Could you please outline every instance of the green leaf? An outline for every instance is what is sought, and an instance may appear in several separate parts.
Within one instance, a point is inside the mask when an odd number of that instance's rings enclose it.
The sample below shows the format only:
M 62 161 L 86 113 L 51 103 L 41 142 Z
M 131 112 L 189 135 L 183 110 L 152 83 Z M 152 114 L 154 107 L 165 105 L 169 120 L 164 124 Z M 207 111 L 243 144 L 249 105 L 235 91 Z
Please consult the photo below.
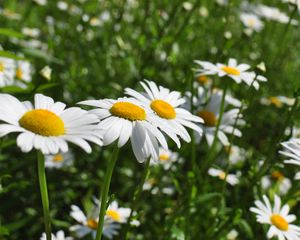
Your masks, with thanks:
M 29 48 L 25 48 L 24 47 L 23 52 L 30 56 L 43 59 L 47 62 L 51 62 L 56 63 L 62 65 L 63 65 L 63 61 L 54 57 L 43 51 L 38 49 Z
M 248 238 L 253 239 L 254 239 L 254 235 L 250 225 L 243 219 L 240 219 L 239 225 L 242 230 L 244 231 Z
M 0 35 L 5 35 L 5 36 L 17 38 L 22 39 L 24 38 L 24 35 L 21 33 L 8 28 L 0 28 Z
M 58 84 L 59 83 L 46 83 L 48 84 L 43 84 L 39 86 L 36 90 L 38 92 L 39 92 L 52 88 L 56 87 Z
M 0 226 L 0 236 L 5 236 L 9 235 L 9 232 L 7 228 Z
M 18 56 L 10 52 L 4 51 L 5 50 L 0 50 L 0 55 L 1 57 L 5 57 L 10 58 L 16 60 L 26 60 L 25 58 Z
M 199 197 L 198 201 L 201 203 L 209 201 L 215 198 L 221 197 L 223 195 L 221 194 L 216 192 L 214 193 L 209 193 L 205 194 L 200 197 Z

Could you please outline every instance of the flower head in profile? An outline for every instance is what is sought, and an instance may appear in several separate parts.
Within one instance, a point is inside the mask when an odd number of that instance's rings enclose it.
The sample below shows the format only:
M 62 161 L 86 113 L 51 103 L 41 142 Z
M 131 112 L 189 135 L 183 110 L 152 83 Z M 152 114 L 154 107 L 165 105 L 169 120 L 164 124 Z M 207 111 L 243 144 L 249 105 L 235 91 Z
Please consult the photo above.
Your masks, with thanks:
M 4 57 L 0 57 L 0 87 L 9 86 L 13 84 L 15 73 L 15 64 L 13 60 L 9 58 Z
M 153 124 L 157 126 L 165 133 L 180 147 L 180 142 L 177 136 L 180 136 L 184 141 L 188 142 L 192 141 L 191 140 L 190 136 L 185 127 L 192 129 L 202 135 L 202 129 L 194 123 L 202 123 L 203 121 L 201 118 L 192 114 L 188 111 L 180 107 L 181 105 L 185 103 L 185 98 L 182 98 L 180 93 L 176 91 L 171 91 L 168 89 L 161 86 L 157 86 L 153 81 L 146 81 L 144 82 L 140 82 L 145 92 L 141 93 L 129 88 L 124 89 L 126 94 L 133 97 L 139 101 L 143 107 L 149 108 L 155 113 L 151 116 L 150 120 Z
M 242 12 L 240 15 L 240 19 L 246 28 L 257 32 L 261 31 L 264 26 L 263 22 L 260 19 L 257 15 L 253 14 L 246 13 Z
M 31 80 L 31 66 L 29 62 L 27 61 L 18 61 L 17 63 L 15 76 L 18 81 L 17 80 L 17 85 L 23 86 L 25 84 L 20 84 L 23 82 L 30 82 Z
M 103 144 L 108 145 L 116 141 L 119 148 L 125 145 L 130 138 L 132 148 L 135 156 L 138 161 L 141 162 L 145 161 L 150 156 L 157 160 L 158 156 L 159 143 L 164 149 L 168 149 L 167 143 L 165 138 L 158 128 L 152 124 L 151 120 L 154 114 L 151 110 L 140 105 L 140 104 L 137 100 L 130 98 L 120 98 L 116 100 L 111 99 L 95 100 L 88 100 L 78 103 L 80 104 L 97 107 L 89 112 L 95 114 L 96 114 L 101 121 L 99 127 L 104 130 L 103 137 Z
M 150 164 L 151 165 L 153 166 L 162 165 L 165 170 L 167 170 L 171 168 L 175 161 L 179 160 L 179 157 L 177 152 L 174 152 L 170 150 L 166 150 L 162 148 L 159 148 L 159 156 L 158 161 L 153 159 L 151 159 Z
M 91 152 L 91 148 L 87 141 L 93 142 L 99 145 L 103 145 L 101 139 L 102 134 L 98 127 L 95 124 L 99 122 L 98 117 L 88 112 L 77 107 L 67 108 L 65 104 L 61 102 L 54 102 L 52 98 L 39 94 L 35 94 L 34 99 L 34 105 L 28 101 L 24 102 L 20 102 L 17 98 L 8 94 L 0 94 L 0 121 L 6 122 L 1 124 L 0 125 L 0 138 L 10 133 L 16 132 L 20 132 L 17 138 L 17 144 L 23 152 L 29 152 L 34 148 L 41 151 L 44 154 L 57 154 L 59 151 L 64 152 L 68 151 L 68 142 L 74 143 L 89 153 Z
M 62 168 L 71 166 L 73 164 L 74 156 L 72 151 L 70 149 L 69 151 L 64 153 L 60 152 L 56 154 L 53 154 L 45 155 L 45 167 L 50 169 L 53 168 L 59 169 Z
M 106 218 L 114 222 L 121 223 L 126 223 L 127 220 L 130 215 L 131 210 L 130 208 L 126 208 L 120 207 L 119 208 L 118 203 L 117 201 L 113 201 L 108 207 L 106 213 Z
M 96 199 L 93 204 L 93 206 L 90 210 L 88 214 L 85 214 L 78 206 L 74 205 L 71 206 L 71 214 L 70 212 L 71 217 L 75 219 L 76 220 L 78 224 L 74 225 L 70 227 L 70 231 L 74 232 L 75 234 L 78 238 L 82 238 L 90 233 L 95 239 L 98 225 L 98 218 L 100 210 L 100 206 L 98 201 Z M 103 234 L 103 235 L 109 239 L 111 239 L 116 235 L 118 234 L 118 230 L 121 226 L 115 221 L 111 221 L 111 219 L 107 217 L 104 219 Z
M 71 237 L 66 237 L 64 232 L 61 230 L 57 232 L 55 236 L 55 234 L 52 234 L 52 240 L 73 240 L 73 238 Z M 40 239 L 41 240 L 46 240 L 46 235 L 47 234 L 43 233 Z
M 272 206 L 269 199 L 264 194 L 263 201 L 257 200 L 255 202 L 256 207 L 250 207 L 250 211 L 258 215 L 256 217 L 258 223 L 266 224 L 270 225 L 269 232 L 268 230 L 267 236 L 268 238 L 277 237 L 281 240 L 285 240 L 285 239 L 289 240 L 293 239 L 294 240 L 300 240 L 300 227 L 290 223 L 296 221 L 296 216 L 289 213 L 290 207 L 286 204 L 281 207 L 281 199 L 275 194 L 274 201 L 274 208 Z
M 283 173 L 280 171 L 276 170 L 271 173 L 271 175 L 266 176 L 262 177 L 261 181 L 263 190 L 264 189 L 268 189 L 272 187 L 273 186 L 275 186 L 276 189 L 277 187 L 280 194 L 281 195 L 285 195 L 290 189 L 292 185 L 291 181 L 289 178 L 285 177 Z
M 221 77 L 227 76 L 234 80 L 237 83 L 245 82 L 248 86 L 252 86 L 256 89 L 259 89 L 259 82 L 266 82 L 267 80 L 266 78 L 260 75 L 256 75 L 253 71 L 249 71 L 250 67 L 250 65 L 242 63 L 243 64 L 238 64 L 236 59 L 232 58 L 230 58 L 227 64 L 220 63 L 214 64 L 209 62 L 196 60 L 195 61 L 196 64 L 200 65 L 200 69 L 196 69 L 196 76 L 207 75 L 217 75 Z
M 208 171 L 208 173 L 210 176 L 217 177 L 221 180 L 226 181 L 228 183 L 233 186 L 238 184 L 239 182 L 239 180 L 238 175 L 234 174 L 227 174 L 222 170 L 214 168 L 210 168 Z

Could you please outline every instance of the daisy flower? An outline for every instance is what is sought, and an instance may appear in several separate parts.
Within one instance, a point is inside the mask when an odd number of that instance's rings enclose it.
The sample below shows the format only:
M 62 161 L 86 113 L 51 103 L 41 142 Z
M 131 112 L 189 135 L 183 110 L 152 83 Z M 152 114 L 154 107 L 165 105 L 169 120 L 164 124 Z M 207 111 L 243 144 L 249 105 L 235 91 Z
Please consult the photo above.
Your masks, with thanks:
M 35 38 L 39 37 L 41 32 L 38 28 L 33 28 L 23 27 L 21 31 L 22 31 L 22 34 L 30 37 Z
M 239 179 L 237 175 L 235 174 L 227 174 L 222 170 L 221 170 L 214 168 L 210 168 L 208 171 L 208 173 L 210 176 L 217 177 L 221 180 L 226 180 L 226 182 L 233 186 L 238 184 L 239 183 Z
M 200 65 L 200 69 L 196 69 L 196 76 L 207 75 L 217 75 L 221 77 L 227 76 L 234 80 L 237 83 L 245 82 L 248 86 L 254 85 L 252 86 L 256 89 L 260 88 L 259 87 L 259 81 L 264 82 L 268 81 L 267 80 L 266 78 L 260 75 L 256 75 L 253 71 L 247 71 L 250 69 L 250 65 L 246 64 L 238 64 L 236 59 L 232 58 L 230 58 L 228 62 L 228 64 L 217 63 L 216 65 L 212 63 L 204 61 L 195 60 L 194 62 L 199 65 Z
M 272 105 L 278 108 L 280 108 L 284 105 L 292 106 L 293 105 L 295 100 L 294 98 L 290 98 L 285 96 L 272 96 L 268 98 L 262 98 L 260 99 L 260 103 L 264 105 Z
M 240 15 L 240 19 L 246 28 L 249 29 L 253 30 L 257 32 L 261 31 L 264 25 L 262 21 L 261 21 L 259 17 L 253 14 L 246 13 L 242 12 Z
M 282 2 L 291 4 L 295 6 L 299 9 L 300 9 L 300 0 L 282 0 Z
M 300 227 L 290 224 L 296 220 L 296 215 L 290 215 L 289 213 L 290 207 L 286 204 L 281 207 L 281 199 L 275 194 L 274 201 L 274 205 L 273 209 L 269 200 L 264 194 L 263 199 L 265 201 L 256 200 L 255 203 L 256 207 L 250 207 L 250 211 L 257 214 L 256 218 L 259 223 L 272 225 L 271 226 L 267 234 L 267 238 L 277 237 L 281 240 L 300 240 Z
M 50 169 L 53 168 L 59 169 L 64 167 L 68 167 L 72 165 L 73 163 L 74 157 L 73 153 L 69 150 L 69 151 L 64 153 L 60 153 L 60 152 L 56 154 L 45 155 L 45 167 Z
M 218 92 L 214 92 L 211 96 L 208 102 L 205 106 L 200 106 L 197 110 L 198 114 L 205 122 L 200 126 L 203 130 L 204 135 L 209 145 L 212 146 L 213 140 L 217 125 L 221 106 L 222 98 L 222 93 Z M 234 124 L 239 113 L 239 109 L 235 108 L 228 111 L 224 112 L 220 123 L 219 130 L 217 134 L 218 139 L 220 140 L 223 145 L 228 146 L 229 142 L 226 134 L 233 134 L 238 137 L 241 137 L 242 135 L 241 131 L 234 127 Z M 198 102 L 201 103 L 205 102 L 206 100 L 205 96 L 200 94 L 199 99 L 198 97 Z M 239 118 L 237 121 L 237 125 L 243 125 L 245 121 L 241 119 L 242 115 L 240 114 Z M 200 141 L 202 137 L 198 135 L 196 141 Z M 225 102 L 225 108 L 226 106 L 228 101 Z M 226 100 L 226 96 L 225 99 Z M 234 128 L 234 132 L 233 129 Z
M 170 150 L 166 150 L 162 148 L 159 148 L 159 161 L 152 159 L 150 161 L 150 165 L 154 166 L 155 165 L 163 165 L 163 168 L 166 170 L 170 169 L 173 163 L 178 160 L 178 153 L 174 152 L 173 152 Z
M 158 86 L 152 81 L 141 82 L 140 83 L 145 91 L 145 93 L 140 93 L 132 89 L 128 88 L 124 89 L 126 94 L 133 97 L 139 101 L 143 107 L 151 108 L 154 113 L 156 113 L 151 116 L 150 121 L 161 129 L 165 133 L 176 143 L 178 148 L 180 147 L 180 142 L 177 136 L 178 134 L 185 142 L 190 142 L 191 140 L 190 136 L 185 127 L 191 128 L 193 130 L 197 132 L 201 135 L 202 131 L 200 127 L 194 123 L 203 123 L 203 120 L 199 117 L 192 114 L 186 110 L 179 107 L 185 103 L 185 98 L 182 98 L 180 93 L 176 91 L 171 91 L 168 89 L 161 86 Z
M 16 72 L 15 77 L 16 75 L 17 80 L 25 82 L 30 82 L 31 80 L 31 67 L 29 62 L 25 61 L 18 61 L 17 64 Z
M 92 238 L 95 239 L 98 225 L 98 216 L 100 211 L 99 202 L 95 201 L 91 210 L 87 216 L 78 206 L 74 205 L 71 206 L 71 214 L 70 212 L 71 217 L 75 219 L 75 220 L 79 223 L 70 227 L 70 231 L 75 232 L 75 233 L 78 238 L 82 238 L 87 235 L 90 234 L 94 237 Z M 104 221 L 103 231 L 103 235 L 109 239 L 113 239 L 112 238 L 119 233 L 117 231 L 120 227 L 120 225 L 116 223 L 111 221 L 109 218 L 105 218 Z
M 281 143 L 284 149 L 281 151 L 278 152 L 288 158 L 290 159 L 283 161 L 288 164 L 292 164 L 300 166 L 300 138 L 294 138 L 289 141 Z
M 225 151 L 228 152 L 229 152 L 229 162 L 234 165 L 235 165 L 239 163 L 244 161 L 245 159 L 246 152 L 245 149 L 240 148 L 240 147 L 233 145 L 230 148 L 230 153 L 229 150 L 229 146 L 225 146 Z
M 117 201 L 113 201 L 108 207 L 106 213 L 106 217 L 111 220 L 115 222 L 122 223 L 126 223 L 127 220 L 130 215 L 131 210 L 130 208 L 126 208 L 118 207 L 118 203 Z
M 73 143 L 79 146 L 87 152 L 91 153 L 91 148 L 87 141 L 90 141 L 100 145 L 102 144 L 101 137 L 101 132 L 95 123 L 99 122 L 98 117 L 85 111 L 77 107 L 65 109 L 66 105 L 61 102 L 54 102 L 52 98 L 39 94 L 35 94 L 34 99 L 34 106 L 29 101 L 21 102 L 16 98 L 8 94 L 0 94 L 0 121 L 6 122 L 0 125 L 0 138 L 12 132 L 21 132 L 17 138 L 17 144 L 23 152 L 29 152 L 34 148 L 39 150 L 44 154 L 57 154 L 59 151 L 64 152 L 68 152 L 68 146 L 67 142 Z
M 270 176 L 266 176 L 262 177 L 261 181 L 262 185 L 262 188 L 266 190 L 272 187 L 273 183 L 275 183 L 275 186 L 278 187 L 279 192 L 281 195 L 285 195 L 289 190 L 291 188 L 292 184 L 290 179 L 285 177 L 280 171 L 273 171 Z
M 126 144 L 129 139 L 130 139 L 133 151 L 136 158 L 139 162 L 143 162 L 150 156 L 155 159 L 158 159 L 158 151 L 159 147 L 158 142 L 166 149 L 168 148 L 166 140 L 162 133 L 158 129 L 158 128 L 151 124 L 150 119 L 152 119 L 154 115 L 150 109 L 142 107 L 136 99 L 128 98 L 120 98 L 116 100 L 111 99 L 95 100 L 89 100 L 78 103 L 81 104 L 96 107 L 96 109 L 90 110 L 90 113 L 96 114 L 102 122 L 98 126 L 104 130 L 103 139 L 103 144 L 108 145 L 117 140 L 117 144 L 119 148 Z
M 52 240 L 73 240 L 73 238 L 71 237 L 66 237 L 64 232 L 61 230 L 57 232 L 56 235 L 52 234 Z M 47 234 L 43 233 L 40 239 L 41 240 L 46 240 L 46 235 Z
M 0 58 L 0 87 L 8 86 L 13 84 L 13 82 L 15 74 L 15 64 L 13 60 L 9 58 L 1 57 Z

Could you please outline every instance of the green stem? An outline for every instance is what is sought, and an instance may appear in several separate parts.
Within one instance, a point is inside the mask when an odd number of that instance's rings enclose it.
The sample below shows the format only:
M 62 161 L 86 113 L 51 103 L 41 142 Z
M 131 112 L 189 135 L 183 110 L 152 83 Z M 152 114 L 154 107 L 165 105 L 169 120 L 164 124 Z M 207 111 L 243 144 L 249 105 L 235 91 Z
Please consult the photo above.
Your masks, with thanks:
M 39 151 L 37 152 L 38 168 L 38 174 L 40 189 L 42 201 L 44 218 L 45 227 L 46 237 L 47 240 L 51 240 L 51 221 L 49 211 L 49 204 L 48 195 L 46 178 L 45 169 L 45 165 L 44 158 L 43 154 Z
M 101 240 L 102 236 L 104 222 L 104 218 L 106 213 L 107 205 L 107 201 L 109 192 L 110 184 L 114 167 L 118 157 L 119 149 L 116 143 L 113 150 L 111 161 L 110 159 L 110 161 L 105 175 L 104 184 L 101 193 L 101 197 L 100 195 L 99 199 L 101 198 L 100 212 L 99 215 L 98 223 L 97 232 L 95 240 Z
M 136 191 L 133 197 L 133 201 L 132 201 L 130 209 L 131 209 L 130 216 L 128 217 L 124 232 L 122 235 L 123 235 L 125 240 L 127 239 L 127 235 L 128 231 L 130 228 L 130 224 L 132 220 L 133 214 L 137 209 L 139 205 L 140 200 L 143 189 L 143 186 L 147 177 L 149 167 L 151 158 L 150 157 L 146 160 L 145 167 L 143 173 L 142 178 Z
M 202 173 L 206 172 L 208 166 L 210 165 L 214 158 L 215 150 L 217 142 L 218 134 L 218 133 L 223 115 L 225 106 L 225 100 L 227 89 L 227 83 L 224 88 L 221 102 L 220 111 L 217 124 L 216 126 L 216 130 L 215 130 L 213 142 L 211 147 L 210 147 L 208 155 L 202 166 Z

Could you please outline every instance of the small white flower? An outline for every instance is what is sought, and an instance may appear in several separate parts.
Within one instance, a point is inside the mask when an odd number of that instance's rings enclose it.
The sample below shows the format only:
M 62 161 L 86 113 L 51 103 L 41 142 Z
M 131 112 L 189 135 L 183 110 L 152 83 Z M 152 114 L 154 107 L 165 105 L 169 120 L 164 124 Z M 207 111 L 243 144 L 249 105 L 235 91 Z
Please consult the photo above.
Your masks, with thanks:
M 25 27 L 23 28 L 22 29 L 22 33 L 27 36 L 34 38 L 35 38 L 39 37 L 40 33 L 40 30 L 37 28 L 31 28 Z
M 29 62 L 27 61 L 18 61 L 15 75 L 17 80 L 17 85 L 23 86 L 24 84 L 21 82 L 27 82 L 27 83 L 31 81 L 31 66 Z
M 289 215 L 290 207 L 286 204 L 281 207 L 281 199 L 275 194 L 274 201 L 274 205 L 273 209 L 269 200 L 264 194 L 263 198 L 264 202 L 257 200 L 255 203 L 256 207 L 250 207 L 250 211 L 257 214 L 256 218 L 259 223 L 272 225 L 271 226 L 267 234 L 267 238 L 277 237 L 281 240 L 300 240 L 300 227 L 290 224 L 296 220 L 296 215 Z
M 273 105 L 278 108 L 280 108 L 284 105 L 292 106 L 293 105 L 295 100 L 294 98 L 290 98 L 285 96 L 273 96 L 266 98 L 262 98 L 260 99 L 260 103 L 264 105 Z
M 240 14 L 240 18 L 242 22 L 246 28 L 251 29 L 257 32 L 261 31 L 264 26 L 263 22 L 257 16 L 253 14 L 245 13 L 244 12 Z
M 285 177 L 281 172 L 277 171 L 273 171 L 271 175 L 262 177 L 261 181 L 262 185 L 262 188 L 267 190 L 268 189 L 274 184 L 278 188 L 280 195 L 284 195 L 288 192 L 292 185 L 291 181 L 290 179 Z
M 52 240 L 73 240 L 73 238 L 71 237 L 66 237 L 64 232 L 61 230 L 57 232 L 56 235 L 52 234 Z M 46 240 L 46 235 L 47 234 L 43 233 L 41 238 L 39 239 L 42 240 Z
M 177 160 L 178 160 L 178 153 L 174 152 L 173 152 L 170 150 L 166 150 L 162 148 L 159 148 L 159 156 L 158 161 L 153 159 L 150 160 L 150 165 L 162 165 L 165 170 L 166 170 L 170 169 L 173 163 Z
M 53 168 L 59 169 L 62 168 L 71 166 L 73 163 L 74 157 L 73 153 L 69 150 L 68 152 L 64 153 L 59 153 L 52 155 L 45 155 L 45 167 L 50 169 Z
M 33 105 L 30 101 L 21 102 L 16 98 L 8 94 L 0 94 L 0 120 L 6 123 L 0 124 L 0 138 L 10 133 L 16 132 L 20 132 L 17 138 L 17 144 L 23 152 L 29 152 L 34 148 L 42 151 L 43 154 L 55 154 L 59 152 L 68 152 L 68 146 L 67 142 L 73 143 L 79 146 L 87 152 L 91 153 L 91 148 L 87 141 L 93 142 L 99 145 L 102 145 L 101 136 L 102 138 L 102 133 L 96 124 L 99 122 L 97 116 L 88 113 L 88 112 L 77 107 L 67 108 L 65 104 L 61 102 L 54 102 L 52 98 L 39 94 L 35 94 L 34 99 L 35 104 Z
M 237 175 L 235 174 L 227 174 L 223 171 L 215 168 L 210 168 L 208 171 L 208 173 L 210 176 L 217 177 L 221 180 L 227 180 L 225 181 L 229 183 L 229 184 L 233 186 L 238 184 L 239 183 L 239 179 Z
M 131 210 L 130 208 L 126 208 L 118 207 L 118 203 L 117 201 L 113 201 L 108 207 L 106 213 L 106 218 L 107 218 L 115 222 L 122 223 L 126 223 L 127 220 L 130 215 Z
M 15 64 L 13 60 L 9 58 L 4 57 L 0 57 L 0 87 L 8 86 L 13 85 L 15 73 Z
M 237 239 L 239 234 L 238 233 L 234 228 L 233 230 L 232 230 L 228 233 L 226 237 L 227 239 L 228 240 L 236 240 Z
M 51 80 L 51 77 L 52 69 L 47 65 L 45 66 L 40 70 L 40 74 L 49 81 Z
M 291 4 L 297 6 L 298 9 L 300 9 L 300 0 L 282 0 L 282 2 Z
M 292 164 L 300 166 L 300 138 L 294 138 L 289 141 L 281 143 L 284 149 L 283 150 L 278 152 L 286 157 L 288 157 L 288 160 L 283 161 L 288 164 Z

